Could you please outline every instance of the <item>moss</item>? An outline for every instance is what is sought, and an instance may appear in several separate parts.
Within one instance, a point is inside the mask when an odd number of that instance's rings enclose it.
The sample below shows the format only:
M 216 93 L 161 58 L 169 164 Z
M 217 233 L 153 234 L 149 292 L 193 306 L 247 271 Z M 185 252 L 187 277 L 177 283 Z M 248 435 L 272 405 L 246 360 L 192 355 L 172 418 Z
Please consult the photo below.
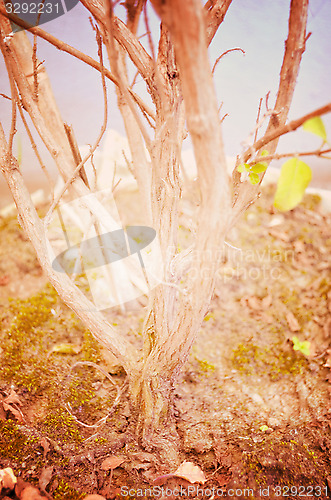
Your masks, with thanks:
M 303 200 L 300 205 L 301 206 L 309 210 L 310 210 L 314 211 L 320 204 L 322 200 L 321 196 L 317 194 L 305 194 Z
M 13 420 L 9 419 L 4 421 L 0 420 L 0 457 L 1 457 L 7 460 L 14 460 L 16 468 L 20 468 L 23 462 L 26 462 L 30 457 L 30 462 L 38 466 L 38 458 L 35 454 L 35 449 L 38 439 L 32 436 L 27 436 L 22 432 L 17 424 Z
M 308 368 L 307 360 L 297 353 L 282 350 L 276 344 L 273 348 L 265 347 L 261 347 L 250 342 L 245 344 L 241 343 L 234 348 L 230 359 L 233 367 L 242 374 L 247 375 L 251 375 L 256 373 L 260 375 L 265 374 L 269 376 L 271 380 L 276 380 L 283 375 L 298 375 Z
M 295 316 L 299 322 L 303 324 L 308 322 L 312 319 L 314 315 L 314 311 L 309 309 L 306 305 L 302 304 L 300 290 L 296 289 L 297 290 L 292 290 L 284 287 L 280 294 L 280 299 Z
M 41 426 L 46 430 L 48 436 L 49 436 L 57 441 L 61 441 L 68 443 L 81 444 L 83 440 L 83 437 L 79 431 L 79 427 L 72 416 L 65 409 L 60 406 L 56 406 L 53 404 L 51 404 L 48 409 L 48 413 Z
M 28 299 L 11 301 L 8 311 L 13 318 L 2 342 L 1 374 L 2 378 L 18 385 L 23 385 L 31 392 L 37 392 L 48 382 L 53 379 L 53 375 L 45 364 L 45 356 L 47 352 L 47 346 L 44 341 L 43 330 L 49 322 L 53 322 L 53 316 L 51 310 L 54 306 L 57 300 L 54 290 L 48 285 L 45 290 Z
M 215 365 L 211 363 L 206 360 L 201 360 L 196 357 L 195 358 L 199 365 L 199 369 L 205 374 L 209 374 L 214 372 L 215 370 Z
M 83 360 L 88 361 L 94 362 L 95 364 L 99 363 L 102 359 L 100 348 L 98 343 L 96 340 L 88 330 L 85 330 L 83 336 L 83 341 L 82 350 Z
M 297 486 L 298 473 L 303 485 L 312 483 L 312 478 L 316 479 L 316 484 L 320 484 L 325 478 L 325 474 L 320 466 L 317 454 L 309 450 L 307 445 L 303 444 L 292 439 L 282 439 L 276 440 L 272 435 L 265 439 L 261 445 L 256 447 L 251 451 L 244 454 L 243 458 L 244 466 L 247 472 L 253 472 L 256 483 L 262 486 L 266 483 L 266 479 L 270 477 L 270 469 L 276 480 L 276 484 L 282 486 Z M 306 476 L 306 482 L 303 480 Z
M 53 493 L 53 496 L 54 500 L 65 500 L 63 499 L 72 500 L 79 500 L 83 499 L 86 495 L 85 493 L 80 493 L 75 490 L 71 485 L 61 478 L 56 489 Z

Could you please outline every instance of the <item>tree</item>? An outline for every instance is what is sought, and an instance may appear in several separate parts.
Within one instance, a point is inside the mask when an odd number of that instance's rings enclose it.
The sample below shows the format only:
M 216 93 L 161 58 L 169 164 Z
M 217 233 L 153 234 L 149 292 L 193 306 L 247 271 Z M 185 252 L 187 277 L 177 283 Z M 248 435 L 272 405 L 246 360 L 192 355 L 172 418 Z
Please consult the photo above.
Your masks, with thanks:
M 37 26 L 32 27 L 15 15 L 7 12 L 4 3 L 0 2 L 0 45 L 7 69 L 11 88 L 12 124 L 8 140 L 0 126 L 1 168 L 15 200 L 21 224 L 33 245 L 44 271 L 62 299 L 83 321 L 95 337 L 115 355 L 127 373 L 132 415 L 132 428 L 141 444 L 146 448 L 161 450 L 166 460 L 176 461 L 178 441 L 174 425 L 172 398 L 172 390 L 209 306 L 214 287 L 214 276 L 220 264 L 225 238 L 240 216 L 259 196 L 259 190 L 267 166 L 275 156 L 279 137 L 297 128 L 307 121 L 331 111 L 331 103 L 287 124 L 287 119 L 307 38 L 306 29 L 308 0 L 291 0 L 288 31 L 275 106 L 266 114 L 269 120 L 266 133 L 238 156 L 232 179 L 228 179 L 218 107 L 208 55 L 208 46 L 226 16 L 231 0 L 208 0 L 204 6 L 197 0 L 150 0 L 161 21 L 157 52 L 150 35 L 145 0 L 131 0 L 125 3 L 127 18 L 125 23 L 114 14 L 116 2 L 97 0 L 90 2 L 80 1 L 91 12 L 99 50 L 99 62 L 56 39 Z M 127 340 L 123 339 L 68 276 L 53 269 L 47 246 L 47 224 L 64 191 L 69 191 L 72 198 L 84 197 L 85 206 L 93 215 L 96 225 L 105 217 L 104 206 L 96 199 L 85 198 L 92 191 L 84 173 L 84 162 L 77 153 L 73 131 L 64 124 L 58 111 L 45 70 L 36 57 L 36 42 L 32 48 L 24 30 L 11 36 L 11 26 L 9 20 L 39 36 L 98 70 L 102 78 L 105 106 L 105 118 L 98 140 L 88 156 L 97 147 L 106 128 L 107 101 L 105 78 L 115 83 L 119 108 L 123 118 L 133 160 L 132 168 L 143 201 L 145 224 L 156 230 L 165 271 L 160 284 L 150 291 L 144 328 L 142 353 L 137 353 Z M 53 201 L 45 218 L 39 217 L 26 188 L 17 161 L 12 154 L 17 108 L 24 122 L 26 112 L 51 155 L 65 183 L 61 194 Z M 177 240 L 179 204 L 183 187 L 180 175 L 180 154 L 186 126 L 191 137 L 198 170 L 200 196 L 193 245 L 179 252 Z M 153 103 L 153 110 L 129 87 L 128 64 L 142 76 Z M 137 38 L 137 28 L 141 16 L 144 20 L 149 38 L 149 51 L 145 50 Z M 103 65 L 102 43 L 106 48 L 110 70 Z M 246 168 L 249 175 L 241 177 Z

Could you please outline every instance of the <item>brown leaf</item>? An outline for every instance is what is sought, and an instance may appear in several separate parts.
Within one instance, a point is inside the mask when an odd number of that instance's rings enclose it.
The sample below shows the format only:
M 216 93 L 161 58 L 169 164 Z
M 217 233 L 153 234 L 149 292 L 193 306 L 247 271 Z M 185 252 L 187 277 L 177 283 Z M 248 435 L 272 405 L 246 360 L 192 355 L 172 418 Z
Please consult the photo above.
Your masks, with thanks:
M 41 495 L 40 491 L 36 488 L 32 486 L 28 485 L 25 489 L 22 490 L 21 495 L 20 497 L 19 495 L 20 500 L 45 500 L 45 496 Z
M 269 308 L 272 302 L 272 297 L 270 294 L 266 296 L 262 299 L 261 303 L 262 305 L 263 310 L 264 309 L 265 309 Z
M 43 457 L 45 461 L 45 459 L 47 454 L 50 449 L 50 446 L 48 440 L 44 437 L 40 439 L 40 444 L 42 447 L 44 451 L 43 452 Z
M 203 484 L 207 481 L 202 470 L 191 462 L 184 461 L 179 467 L 173 475 L 174 476 L 182 478 L 187 480 L 191 483 L 195 483 L 197 482 Z
M 279 239 L 285 242 L 288 242 L 290 238 L 288 234 L 284 232 L 269 229 L 268 231 L 270 235 L 277 239 Z
M 295 332 L 300 330 L 300 326 L 297 320 L 292 312 L 288 312 L 286 316 L 286 319 L 288 323 L 289 327 L 292 332 Z
M 14 474 L 12 469 L 10 468 L 6 468 L 1 470 L 0 471 L 0 493 L 2 488 L 9 489 L 11 490 L 14 489 L 17 479 Z
M 20 406 L 22 406 L 22 402 L 20 401 L 19 397 L 16 392 L 12 389 L 10 393 L 4 400 L 7 404 L 17 404 Z
M 88 496 L 84 497 L 84 500 L 105 500 L 107 499 L 103 496 L 96 494 L 92 494 L 90 495 L 86 495 Z
M 10 279 L 9 275 L 2 275 L 4 276 L 0 276 L 0 286 L 5 286 L 9 283 Z
M 28 483 L 19 478 L 18 477 L 17 482 L 17 483 L 15 487 L 15 492 L 17 497 L 21 500 L 45 500 L 45 496 L 42 496 L 39 490 Z
M 46 487 L 50 482 L 52 477 L 53 471 L 53 466 L 51 466 L 42 469 L 39 479 L 39 486 L 42 491 L 45 491 Z
M 328 349 L 327 351 L 328 357 L 324 365 L 324 367 L 331 368 L 331 349 Z
M 109 456 L 104 460 L 103 461 L 101 465 L 101 469 L 106 470 L 115 469 L 121 465 L 125 460 L 124 458 L 120 457 L 113 456 Z
M 327 319 L 323 327 L 323 330 L 324 338 L 329 339 L 327 338 L 331 338 L 331 317 Z
M 3 401 L 2 403 L 4 411 L 10 411 L 15 417 L 19 423 L 23 423 L 24 422 L 24 418 L 23 415 L 20 410 L 15 408 L 11 405 L 8 404 Z
M 250 296 L 252 297 L 248 297 L 247 300 L 248 306 L 252 309 L 258 311 L 261 309 L 261 303 L 259 299 L 255 296 Z

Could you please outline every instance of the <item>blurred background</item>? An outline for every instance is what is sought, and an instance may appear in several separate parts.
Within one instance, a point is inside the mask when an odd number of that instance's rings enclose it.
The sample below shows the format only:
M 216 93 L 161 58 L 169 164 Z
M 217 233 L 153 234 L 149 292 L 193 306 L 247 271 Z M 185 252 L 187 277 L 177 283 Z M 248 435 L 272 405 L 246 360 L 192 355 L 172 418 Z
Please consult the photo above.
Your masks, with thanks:
M 227 114 L 223 122 L 224 142 L 227 156 L 233 157 L 240 153 L 254 127 L 260 98 L 270 92 L 269 106 L 273 106 L 277 89 L 287 31 L 290 0 L 246 0 L 242 2 L 233 0 L 225 19 L 210 47 L 210 62 L 212 66 L 217 57 L 227 50 L 237 47 L 246 52 L 235 51 L 223 56 L 215 71 L 215 85 L 219 102 L 222 106 L 220 116 Z M 93 144 L 98 136 L 103 118 L 103 101 L 100 74 L 82 62 L 38 39 L 38 58 L 44 61 L 63 120 L 73 126 L 79 145 Z M 310 0 L 308 30 L 311 34 L 303 57 L 296 90 L 289 116 L 290 120 L 301 116 L 331 101 L 331 66 L 330 62 L 331 44 L 331 0 Z M 76 7 L 59 18 L 40 26 L 60 39 L 98 60 L 97 48 L 88 13 L 80 3 Z M 23 127 L 19 121 L 15 142 L 15 149 L 19 143 L 22 151 L 22 169 L 31 191 L 48 184 L 38 165 Z M 321 139 L 300 129 L 281 138 L 278 152 L 295 152 L 312 150 L 320 147 Z M 312 185 L 331 189 L 331 161 L 310 157 L 306 160 L 313 170 Z M 124 134 L 123 124 L 117 106 L 113 85 L 108 81 L 109 112 L 108 127 Z M 0 96 L 0 119 L 8 138 L 11 116 L 10 101 Z M 10 95 L 7 73 L 3 61 L 0 59 L 0 93 Z M 11 201 L 11 196 L 2 177 L 0 177 L 0 208 Z M 149 11 L 150 25 L 154 40 L 157 45 L 159 25 L 158 21 L 150 7 Z M 50 157 L 34 133 L 36 141 L 41 148 L 46 166 L 56 175 Z M 143 80 L 138 77 L 134 90 L 147 98 Z M 331 138 L 331 115 L 323 116 L 329 138 Z M 184 142 L 184 149 L 189 150 L 191 146 L 189 139 Z M 141 42 L 148 48 L 147 37 L 142 37 Z M 146 31 L 143 25 L 139 28 L 142 35 Z M 123 8 L 119 7 L 118 16 L 123 15 Z M 280 166 L 280 162 L 273 162 L 272 166 Z

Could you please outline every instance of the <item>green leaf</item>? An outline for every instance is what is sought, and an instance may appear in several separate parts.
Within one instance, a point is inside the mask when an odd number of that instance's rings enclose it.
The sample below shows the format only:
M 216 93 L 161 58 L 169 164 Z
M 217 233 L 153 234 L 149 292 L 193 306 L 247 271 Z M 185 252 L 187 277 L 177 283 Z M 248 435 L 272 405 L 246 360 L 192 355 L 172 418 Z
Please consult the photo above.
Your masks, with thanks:
M 301 201 L 306 189 L 310 182 L 312 177 L 312 173 L 310 167 L 305 163 L 297 158 L 292 158 L 284 163 L 282 166 L 280 176 L 278 180 L 276 193 L 274 200 L 274 205 L 278 210 L 285 211 L 290 210 L 297 206 Z
M 293 336 L 292 339 L 293 344 L 293 348 L 295 351 L 299 351 L 306 356 L 309 356 L 310 354 L 310 342 L 308 341 L 300 341 L 297 336 Z
M 249 179 L 251 184 L 253 185 L 258 184 L 260 179 L 259 178 L 258 174 L 253 172 L 252 171 L 249 175 Z
M 303 128 L 304 130 L 312 133 L 322 138 L 325 143 L 327 140 L 327 136 L 325 127 L 321 117 L 318 116 L 308 120 L 303 124 Z
M 245 163 L 246 164 L 242 164 L 237 167 L 237 171 L 239 172 L 250 171 L 251 166 L 249 164 Z
M 260 162 L 256 164 L 251 166 L 251 172 L 256 173 L 260 173 L 264 172 L 267 168 L 267 166 L 268 166 L 266 162 Z
M 265 432 L 269 430 L 270 428 L 266 425 L 261 425 L 259 428 L 260 431 Z

